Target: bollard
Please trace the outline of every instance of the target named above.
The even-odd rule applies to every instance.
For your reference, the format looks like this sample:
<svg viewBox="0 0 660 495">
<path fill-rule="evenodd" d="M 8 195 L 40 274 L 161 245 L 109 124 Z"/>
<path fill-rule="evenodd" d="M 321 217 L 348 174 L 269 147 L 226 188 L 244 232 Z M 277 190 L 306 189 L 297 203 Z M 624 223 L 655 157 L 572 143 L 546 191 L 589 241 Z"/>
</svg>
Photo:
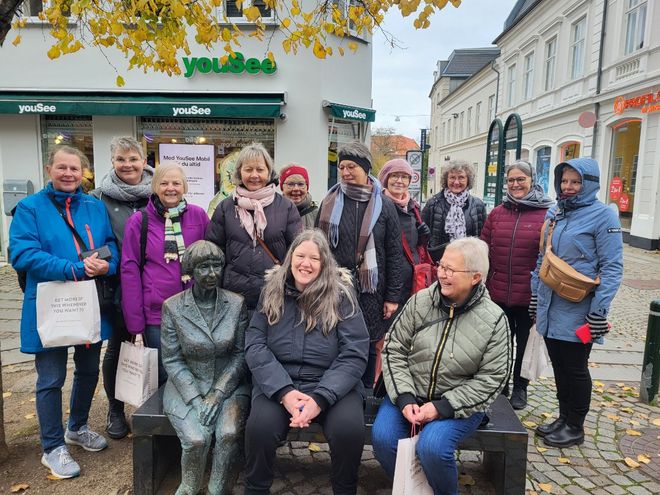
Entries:
<svg viewBox="0 0 660 495">
<path fill-rule="evenodd" d="M 640 387 L 640 397 L 642 401 L 652 405 L 657 405 L 657 398 L 660 382 L 660 298 L 651 302 L 647 330 L 645 349 L 643 360 L 642 373 Z"/>
</svg>

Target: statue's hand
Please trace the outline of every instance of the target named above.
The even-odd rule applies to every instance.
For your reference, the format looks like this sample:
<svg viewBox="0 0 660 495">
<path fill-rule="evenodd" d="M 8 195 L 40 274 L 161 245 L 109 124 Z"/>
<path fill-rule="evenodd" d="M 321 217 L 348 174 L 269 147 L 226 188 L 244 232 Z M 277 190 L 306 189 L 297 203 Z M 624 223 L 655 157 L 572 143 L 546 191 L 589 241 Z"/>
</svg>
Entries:
<svg viewBox="0 0 660 495">
<path fill-rule="evenodd" d="M 222 393 L 218 391 L 213 391 L 201 401 L 201 407 L 198 411 L 201 424 L 207 426 L 213 424 L 217 417 L 222 399 Z"/>
</svg>

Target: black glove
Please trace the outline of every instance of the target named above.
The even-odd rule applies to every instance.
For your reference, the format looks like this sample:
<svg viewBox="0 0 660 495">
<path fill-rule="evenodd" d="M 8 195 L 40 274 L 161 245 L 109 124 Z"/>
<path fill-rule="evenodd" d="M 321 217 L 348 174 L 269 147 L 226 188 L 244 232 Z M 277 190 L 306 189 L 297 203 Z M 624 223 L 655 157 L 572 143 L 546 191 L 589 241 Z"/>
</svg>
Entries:
<svg viewBox="0 0 660 495">
<path fill-rule="evenodd" d="M 528 313 L 533 322 L 536 318 L 537 306 L 537 296 L 536 294 L 532 294 L 528 308 Z"/>
<path fill-rule="evenodd" d="M 426 223 L 422 222 L 417 225 L 417 232 L 419 241 L 418 244 L 423 245 L 427 244 L 430 237 L 430 229 Z"/>
<path fill-rule="evenodd" d="M 607 320 L 606 318 L 593 313 L 591 313 L 586 316 L 586 320 L 589 326 L 592 339 L 595 340 L 599 337 L 605 336 L 609 331 Z"/>
</svg>

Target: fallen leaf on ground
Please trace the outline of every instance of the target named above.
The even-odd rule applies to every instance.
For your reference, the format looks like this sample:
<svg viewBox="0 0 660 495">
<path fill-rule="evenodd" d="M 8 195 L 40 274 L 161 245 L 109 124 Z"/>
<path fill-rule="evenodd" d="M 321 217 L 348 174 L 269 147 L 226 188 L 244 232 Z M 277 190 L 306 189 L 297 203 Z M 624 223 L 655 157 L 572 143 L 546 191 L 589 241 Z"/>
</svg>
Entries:
<svg viewBox="0 0 660 495">
<path fill-rule="evenodd" d="M 5 399 L 8 398 L 12 396 L 12 392 L 8 391 L 9 392 L 4 392 L 2 396 L 4 400 Z"/>
<path fill-rule="evenodd" d="M 639 431 L 631 429 L 627 429 L 625 433 L 631 436 L 639 436 L 643 435 Z"/>
<path fill-rule="evenodd" d="M 10 489 L 11 493 L 17 493 L 26 490 L 30 487 L 30 485 L 26 483 L 19 483 L 11 486 Z"/>
<path fill-rule="evenodd" d="M 539 488 L 543 491 L 544 491 L 548 493 L 552 493 L 552 491 L 553 485 L 550 483 L 539 483 Z"/>
<path fill-rule="evenodd" d="M 594 381 L 593 384 L 594 387 L 603 388 L 605 387 L 604 383 L 603 383 L 599 381 Z"/>
<path fill-rule="evenodd" d="M 640 422 L 635 420 L 629 420 L 629 423 L 634 426 L 640 425 Z"/>
<path fill-rule="evenodd" d="M 626 457 L 624 460 L 625 464 L 629 466 L 631 468 L 636 468 L 640 467 L 640 464 L 631 458 L 630 457 Z"/>
<path fill-rule="evenodd" d="M 547 412 L 545 412 L 541 414 L 543 417 L 547 419 L 552 417 L 552 414 Z"/>
<path fill-rule="evenodd" d="M 537 447 L 537 451 L 541 453 L 547 452 L 548 448 L 542 447 Z"/>
<path fill-rule="evenodd" d="M 600 366 L 597 363 L 591 362 L 588 365 L 588 367 L 593 368 L 597 368 Z"/>
<path fill-rule="evenodd" d="M 615 384 L 617 385 L 617 386 L 621 388 L 622 388 L 626 386 L 625 383 L 620 382 Z"/>
<path fill-rule="evenodd" d="M 320 452 L 321 449 L 320 448 L 316 443 L 309 443 L 308 448 L 310 451 L 315 452 Z"/>
<path fill-rule="evenodd" d="M 641 462 L 645 464 L 649 464 L 651 461 L 651 459 L 645 454 L 639 454 L 637 457 L 637 461 Z"/>
<path fill-rule="evenodd" d="M 571 462 L 569 458 L 560 457 L 559 459 L 558 457 L 558 462 L 562 463 L 563 464 L 570 464 Z"/>
<path fill-rule="evenodd" d="M 632 408 L 628 407 L 623 407 L 619 409 L 621 410 L 620 411 L 627 413 L 633 414 L 632 413 L 634 412 Z"/>
<path fill-rule="evenodd" d="M 25 415 L 24 418 L 29 420 L 30 419 L 36 418 L 35 417 L 35 413 L 32 413 Z"/>
<path fill-rule="evenodd" d="M 36 398 L 34 397 L 30 399 L 29 398 L 29 402 L 36 402 Z"/>
<path fill-rule="evenodd" d="M 656 426 L 660 426 L 660 418 L 656 418 L 652 420 L 651 423 Z"/>
<path fill-rule="evenodd" d="M 621 418 L 617 415 L 612 413 L 610 413 L 606 415 L 606 417 L 614 421 L 620 421 Z"/>
<path fill-rule="evenodd" d="M 460 474 L 459 477 L 458 484 L 462 486 L 472 486 L 476 484 L 476 483 L 472 476 L 465 474 Z"/>
<path fill-rule="evenodd" d="M 59 478 L 51 474 L 49 474 L 45 477 L 48 479 L 52 481 L 61 481 L 62 479 L 63 478 Z"/>
<path fill-rule="evenodd" d="M 532 421 L 523 421 L 522 424 L 526 427 L 531 429 L 532 428 L 536 428 L 538 424 Z"/>
</svg>

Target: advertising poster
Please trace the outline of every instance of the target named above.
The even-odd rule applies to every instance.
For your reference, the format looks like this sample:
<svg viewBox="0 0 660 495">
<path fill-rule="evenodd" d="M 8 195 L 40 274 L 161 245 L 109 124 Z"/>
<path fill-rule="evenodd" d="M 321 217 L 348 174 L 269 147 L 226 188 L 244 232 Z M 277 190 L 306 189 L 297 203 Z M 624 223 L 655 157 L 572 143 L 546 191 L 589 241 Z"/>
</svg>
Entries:
<svg viewBox="0 0 660 495">
<path fill-rule="evenodd" d="M 214 145 L 178 144 L 159 144 L 159 163 L 176 163 L 182 167 L 186 175 L 189 188 L 185 197 L 189 203 L 197 205 L 206 210 L 214 196 L 214 172 L 215 168 L 214 159 Z"/>
</svg>

